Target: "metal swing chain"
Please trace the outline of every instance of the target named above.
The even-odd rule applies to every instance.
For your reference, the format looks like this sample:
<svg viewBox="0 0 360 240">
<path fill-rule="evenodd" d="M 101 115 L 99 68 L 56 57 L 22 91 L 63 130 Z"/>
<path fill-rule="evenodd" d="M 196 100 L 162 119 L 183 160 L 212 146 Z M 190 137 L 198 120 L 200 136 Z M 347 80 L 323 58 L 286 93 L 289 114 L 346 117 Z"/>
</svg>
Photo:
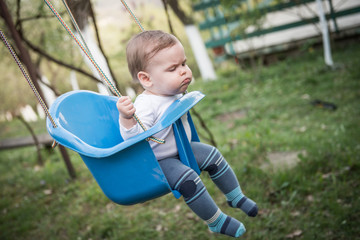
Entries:
<svg viewBox="0 0 360 240">
<path fill-rule="evenodd" d="M 96 62 L 94 58 L 92 56 L 88 48 L 83 45 L 68 26 L 63 19 L 50 2 L 49 0 L 44 0 L 46 4 L 68 33 L 75 41 L 80 48 L 88 58 L 93 65 L 94 66 L 101 77 L 103 83 L 107 84 L 112 91 L 116 96 L 120 97 L 122 96 L 121 94 L 112 83 L 105 74 Z M 85 43 L 80 30 L 75 20 L 72 15 L 70 10 L 65 3 L 67 11 L 71 14 L 69 14 L 79 34 L 83 40 L 84 44 Z M 134 114 L 134 118 L 144 131 L 146 131 L 147 130 L 136 114 Z M 161 139 L 159 139 L 155 137 L 150 137 L 146 140 L 150 140 L 161 144 L 165 143 L 165 141 Z"/>
<path fill-rule="evenodd" d="M 36 88 L 32 80 L 25 70 L 21 62 L 17 56 L 14 50 L 9 43 L 4 33 L 0 30 L 0 36 L 5 45 L 8 49 L 14 59 L 21 71 L 31 88 L 35 95 L 37 99 L 47 116 L 51 122 L 54 128 L 57 128 L 57 125 L 51 115 L 44 101 L 39 93 Z"/>
</svg>

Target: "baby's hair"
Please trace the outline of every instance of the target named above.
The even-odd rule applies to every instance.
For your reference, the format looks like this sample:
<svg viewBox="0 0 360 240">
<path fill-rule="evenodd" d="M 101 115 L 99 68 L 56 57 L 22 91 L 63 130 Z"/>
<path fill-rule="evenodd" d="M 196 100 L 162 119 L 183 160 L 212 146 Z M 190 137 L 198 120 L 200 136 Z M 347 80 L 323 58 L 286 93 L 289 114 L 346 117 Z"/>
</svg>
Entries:
<svg viewBox="0 0 360 240">
<path fill-rule="evenodd" d="M 146 69 L 149 61 L 155 54 L 161 50 L 166 48 L 171 47 L 180 41 L 174 36 L 168 33 L 166 33 L 160 30 L 152 30 L 148 31 L 144 31 L 136 35 L 130 39 L 127 46 L 126 51 L 128 66 L 131 75 L 134 80 L 137 80 L 137 76 L 138 72 L 147 70 Z"/>
</svg>

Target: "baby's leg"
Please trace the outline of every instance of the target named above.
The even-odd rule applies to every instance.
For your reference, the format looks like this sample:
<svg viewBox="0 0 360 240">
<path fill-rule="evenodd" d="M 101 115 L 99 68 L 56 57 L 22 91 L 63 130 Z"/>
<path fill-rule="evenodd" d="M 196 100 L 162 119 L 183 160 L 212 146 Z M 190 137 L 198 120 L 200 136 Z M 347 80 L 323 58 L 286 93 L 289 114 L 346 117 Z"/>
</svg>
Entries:
<svg viewBox="0 0 360 240">
<path fill-rule="evenodd" d="M 213 181 L 225 195 L 228 201 L 228 204 L 232 207 L 239 208 L 243 210 L 248 216 L 255 217 L 258 212 L 258 208 L 255 202 L 248 198 L 243 194 L 235 174 L 232 169 L 224 158 L 218 150 L 214 147 L 203 143 L 197 142 L 192 142 L 191 146 L 200 169 L 202 171 L 204 170 L 208 172 L 210 176 Z"/>
<path fill-rule="evenodd" d="M 211 231 L 235 237 L 241 236 L 245 231 L 243 224 L 237 220 L 224 214 L 217 206 L 208 193 L 200 178 L 193 169 L 190 168 L 181 163 L 179 159 L 169 158 L 168 159 L 160 160 L 159 163 L 168 181 L 171 188 L 179 191 L 184 196 L 184 200 L 191 210 L 207 223 Z"/>
</svg>

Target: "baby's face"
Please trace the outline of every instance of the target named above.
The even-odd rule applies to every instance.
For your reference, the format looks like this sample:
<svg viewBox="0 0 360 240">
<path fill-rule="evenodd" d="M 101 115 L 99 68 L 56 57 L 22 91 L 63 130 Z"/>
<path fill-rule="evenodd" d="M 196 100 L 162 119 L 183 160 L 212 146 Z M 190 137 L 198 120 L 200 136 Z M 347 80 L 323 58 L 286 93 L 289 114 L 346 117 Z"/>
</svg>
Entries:
<svg viewBox="0 0 360 240">
<path fill-rule="evenodd" d="M 186 58 L 183 46 L 179 41 L 174 46 L 167 48 L 163 49 L 151 58 L 149 63 L 147 67 L 147 71 L 150 76 L 152 82 L 152 86 L 148 90 L 157 95 L 167 96 L 174 95 L 185 92 L 191 82 L 192 78 L 192 73 L 190 69 L 186 63 Z"/>
</svg>

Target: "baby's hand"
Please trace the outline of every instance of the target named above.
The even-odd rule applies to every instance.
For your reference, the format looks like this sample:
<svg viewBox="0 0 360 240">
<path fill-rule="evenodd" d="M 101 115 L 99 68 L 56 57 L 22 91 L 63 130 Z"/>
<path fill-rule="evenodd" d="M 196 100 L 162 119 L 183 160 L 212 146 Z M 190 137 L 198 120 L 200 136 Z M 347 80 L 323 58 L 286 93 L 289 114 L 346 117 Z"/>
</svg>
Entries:
<svg viewBox="0 0 360 240">
<path fill-rule="evenodd" d="M 127 96 L 123 96 L 119 98 L 117 102 L 117 107 L 121 116 L 122 117 L 126 119 L 131 119 L 133 116 L 136 110 L 132 102 L 130 97 Z"/>
</svg>

